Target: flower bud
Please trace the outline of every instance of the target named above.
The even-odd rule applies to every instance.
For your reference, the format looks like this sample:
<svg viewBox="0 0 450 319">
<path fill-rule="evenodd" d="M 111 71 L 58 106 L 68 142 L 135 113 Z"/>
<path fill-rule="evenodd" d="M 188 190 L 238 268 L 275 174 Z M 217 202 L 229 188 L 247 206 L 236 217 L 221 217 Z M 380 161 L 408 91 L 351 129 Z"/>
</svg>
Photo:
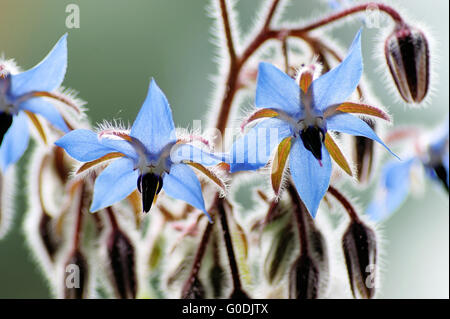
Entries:
<svg viewBox="0 0 450 319">
<path fill-rule="evenodd" d="M 354 136 L 354 158 L 356 166 L 357 173 L 357 177 L 358 181 L 363 183 L 368 182 L 370 178 L 373 165 L 374 149 L 374 141 L 368 138 L 360 136 Z M 369 119 L 363 119 L 374 131 L 375 129 L 375 122 Z"/>
<path fill-rule="evenodd" d="M 88 266 L 86 260 L 78 249 L 72 252 L 67 261 L 65 265 L 64 296 L 65 299 L 82 299 L 86 297 L 88 286 L 87 282 L 88 272 Z"/>
<path fill-rule="evenodd" d="M 39 223 L 39 235 L 42 241 L 46 251 L 51 259 L 53 260 L 57 251 L 60 246 L 60 241 L 57 237 L 55 233 L 54 226 L 54 222 L 53 218 L 49 216 L 46 212 L 42 211 Z"/>
<path fill-rule="evenodd" d="M 428 42 L 424 34 L 418 29 L 405 24 L 397 24 L 392 34 L 385 40 L 385 55 L 390 71 L 401 97 L 408 103 L 419 103 L 424 99 L 427 94 L 429 85 L 429 51 Z"/>
<path fill-rule="evenodd" d="M 313 259 L 307 254 L 301 254 L 301 256 L 297 259 L 293 265 L 289 274 L 289 299 L 316 299 L 318 296 L 320 280 L 319 279 L 319 271 Z"/>
<path fill-rule="evenodd" d="M 374 284 L 377 248 L 375 232 L 360 221 L 352 221 L 343 236 L 342 241 L 343 248 L 352 292 L 354 297 L 357 298 L 368 299 L 373 297 L 375 293 L 375 284 Z"/>
<path fill-rule="evenodd" d="M 196 275 L 189 284 L 183 291 L 182 295 L 182 299 L 204 299 L 205 297 L 205 290 L 202 284 Z"/>
<path fill-rule="evenodd" d="M 136 275 L 135 271 L 136 267 L 135 262 L 135 251 L 130 239 L 118 228 L 113 230 L 109 237 L 107 245 L 108 253 L 112 275 L 112 280 L 117 294 L 121 299 L 135 298 L 137 292 Z"/>
</svg>

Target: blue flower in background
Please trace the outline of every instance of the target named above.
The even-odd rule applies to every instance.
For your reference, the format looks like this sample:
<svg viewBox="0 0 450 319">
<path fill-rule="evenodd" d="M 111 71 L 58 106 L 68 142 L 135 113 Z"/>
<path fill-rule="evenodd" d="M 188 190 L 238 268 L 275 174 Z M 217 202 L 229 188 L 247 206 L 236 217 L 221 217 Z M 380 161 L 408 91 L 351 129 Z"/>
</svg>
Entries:
<svg viewBox="0 0 450 319">
<path fill-rule="evenodd" d="M 372 220 L 379 221 L 383 220 L 389 217 L 400 208 L 407 198 L 411 190 L 412 176 L 414 169 L 422 167 L 430 178 L 435 182 L 444 187 L 448 194 L 449 188 L 449 123 L 447 118 L 446 122 L 431 134 L 431 142 L 426 146 L 424 151 L 408 157 L 402 162 L 389 161 L 383 166 L 381 176 L 376 191 L 375 198 L 369 205 L 366 212 Z"/>
<path fill-rule="evenodd" d="M 171 110 L 165 95 L 152 79 L 147 96 L 137 117 L 129 132 L 121 130 L 105 130 L 98 133 L 82 129 L 72 131 L 61 138 L 55 144 L 65 149 L 67 153 L 78 161 L 85 162 L 88 167 L 109 160 L 114 159 L 102 172 L 96 179 L 92 204 L 90 210 L 94 212 L 118 202 L 137 189 L 142 195 L 143 211 L 148 212 L 162 189 L 171 197 L 182 200 L 201 210 L 209 217 L 205 207 L 200 182 L 190 166 L 199 169 L 219 185 L 218 179 L 208 170 L 203 165 L 209 166 L 219 164 L 223 158 L 189 144 L 184 143 L 177 139 Z"/>
<path fill-rule="evenodd" d="M 232 145 L 230 171 L 253 170 L 263 167 L 268 161 L 272 151 L 278 146 L 272 168 L 272 186 L 277 197 L 280 191 L 283 171 L 288 156 L 291 177 L 299 194 L 311 215 L 315 216 L 320 202 L 328 188 L 332 169 L 331 156 L 348 174 L 352 174 L 350 167 L 330 135 L 328 130 L 366 137 L 377 141 L 389 150 L 376 134 L 362 119 L 348 113 L 360 113 L 378 117 L 388 120 L 388 116 L 381 110 L 369 105 L 345 102 L 356 89 L 361 77 L 363 69 L 361 50 L 361 29 L 357 34 L 349 50 L 347 57 L 335 68 L 313 81 L 314 70 L 312 66 L 301 71 L 297 81 L 270 64 L 261 62 L 259 68 L 255 102 L 257 110 L 243 123 L 247 124 L 254 120 L 265 118 Z M 275 129 L 275 138 L 270 137 Z"/>
<path fill-rule="evenodd" d="M 0 170 L 5 172 L 9 165 L 16 163 L 21 157 L 27 148 L 29 141 L 29 128 L 28 124 L 30 119 L 34 125 L 39 126 L 39 122 L 35 114 L 39 114 L 60 130 L 68 131 L 68 128 L 63 118 L 56 108 L 47 100 L 42 97 L 57 98 L 52 92 L 60 87 L 65 75 L 67 64 L 67 34 L 64 34 L 46 57 L 37 65 L 31 69 L 22 73 L 14 74 L 0 61 Z"/>
</svg>

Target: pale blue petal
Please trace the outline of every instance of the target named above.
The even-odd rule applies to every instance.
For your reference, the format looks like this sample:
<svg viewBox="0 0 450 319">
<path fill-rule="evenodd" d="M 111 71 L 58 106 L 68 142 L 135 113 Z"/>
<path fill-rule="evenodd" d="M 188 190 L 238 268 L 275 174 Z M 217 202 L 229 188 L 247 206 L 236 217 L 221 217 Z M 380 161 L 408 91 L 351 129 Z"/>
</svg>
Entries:
<svg viewBox="0 0 450 319">
<path fill-rule="evenodd" d="M 8 130 L 5 135 L 2 143 L 0 147 L 0 167 L 3 172 L 5 172 L 9 165 L 16 163 L 21 157 L 27 148 L 29 141 L 29 134 L 28 119 L 25 113 L 19 111 L 18 115 L 14 116 L 11 126 Z"/>
<path fill-rule="evenodd" d="M 363 66 L 361 48 L 361 33 L 362 29 L 360 29 L 357 34 L 349 50 L 347 57 L 336 67 L 313 81 L 311 87 L 313 91 L 314 107 L 323 111 L 329 106 L 342 103 L 354 92 L 357 87 L 363 72 Z"/>
<path fill-rule="evenodd" d="M 168 144 L 176 142 L 176 135 L 175 128 L 170 107 L 166 97 L 153 79 L 152 78 L 147 96 L 132 127 L 130 135 L 141 141 L 146 147 L 150 153 L 156 155 Z"/>
<path fill-rule="evenodd" d="M 391 151 L 385 143 L 381 140 L 370 126 L 364 121 L 358 117 L 348 113 L 339 113 L 326 119 L 326 124 L 328 130 L 340 132 L 350 134 L 356 136 L 362 136 L 376 141 L 386 148 L 392 155 L 398 158 L 398 156 Z"/>
<path fill-rule="evenodd" d="M 206 210 L 202 192 L 201 185 L 196 175 L 191 168 L 184 164 L 176 164 L 171 167 L 169 174 L 165 174 L 163 180 L 163 189 L 168 195 L 176 199 L 182 200 L 191 205 L 203 211 L 211 222 L 211 218 Z"/>
<path fill-rule="evenodd" d="M 70 132 L 55 142 L 57 146 L 64 148 L 69 155 L 79 161 L 86 162 L 92 161 L 104 156 L 112 152 L 120 152 L 131 158 L 137 158 L 137 156 L 127 141 L 109 140 L 105 138 L 99 141 L 97 134 L 89 130 L 79 129 Z"/>
<path fill-rule="evenodd" d="M 248 133 L 236 140 L 232 146 L 229 158 L 230 170 L 232 172 L 258 169 L 266 165 L 273 151 L 283 139 L 293 134 L 290 125 L 283 121 L 275 118 L 263 120 L 254 127 L 250 129 Z"/>
<path fill-rule="evenodd" d="M 300 88 L 296 81 L 286 74 L 271 64 L 264 62 L 259 63 L 257 83 L 255 102 L 257 108 L 268 108 L 281 110 L 292 116 L 295 115 L 300 116 L 301 109 L 300 106 Z"/>
<path fill-rule="evenodd" d="M 331 175 L 332 165 L 330 156 L 324 145 L 322 148 L 322 167 L 312 153 L 305 148 L 301 139 L 297 138 L 293 144 L 291 150 L 289 157 L 289 164 L 291 176 L 298 193 L 312 217 L 316 216 L 319 205 L 328 188 Z"/>
<path fill-rule="evenodd" d="M 22 73 L 16 75 L 12 75 L 11 91 L 9 92 L 15 97 L 17 97 L 32 91 L 53 91 L 61 85 L 65 75 L 67 64 L 67 33 L 60 38 L 60 39 L 47 56 L 37 65 L 31 69 Z"/>
<path fill-rule="evenodd" d="M 94 191 L 93 198 L 90 210 L 91 212 L 95 212 L 99 210 L 110 206 L 120 201 L 129 195 L 136 189 L 139 172 L 138 170 L 134 170 L 134 165 L 133 161 L 127 158 L 121 158 L 115 160 L 107 167 L 103 171 L 96 179 L 94 187 Z"/>
<path fill-rule="evenodd" d="M 222 162 L 227 162 L 228 158 L 226 154 L 215 154 L 199 148 L 189 144 L 177 144 L 172 147 L 170 155 L 170 160 L 174 163 L 179 163 L 184 161 L 188 161 L 192 162 L 199 163 L 205 166 L 211 166 L 216 165 Z"/>
<path fill-rule="evenodd" d="M 31 98 L 19 104 L 20 109 L 29 111 L 33 113 L 38 114 L 42 116 L 54 126 L 64 132 L 68 132 L 69 130 L 63 118 L 59 112 L 53 104 L 43 98 Z"/>
<path fill-rule="evenodd" d="M 406 199 L 410 189 L 410 175 L 411 169 L 416 159 L 415 158 L 411 158 L 403 162 L 395 161 L 390 161 L 384 166 L 377 189 L 374 200 L 369 205 L 366 212 L 373 221 L 380 221 L 387 218 L 399 208 Z"/>
</svg>

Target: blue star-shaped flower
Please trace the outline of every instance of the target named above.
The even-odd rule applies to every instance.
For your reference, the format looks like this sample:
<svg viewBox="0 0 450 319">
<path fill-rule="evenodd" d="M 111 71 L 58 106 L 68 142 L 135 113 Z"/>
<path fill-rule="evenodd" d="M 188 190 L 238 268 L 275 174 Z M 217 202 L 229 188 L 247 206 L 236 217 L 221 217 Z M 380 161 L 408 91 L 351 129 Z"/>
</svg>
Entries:
<svg viewBox="0 0 450 319">
<path fill-rule="evenodd" d="M 366 211 L 370 218 L 376 221 L 380 221 L 389 217 L 400 208 L 407 198 L 411 188 L 413 169 L 422 167 L 432 181 L 443 186 L 446 191 L 449 192 L 449 123 L 447 118 L 446 122 L 435 131 L 431 135 L 432 142 L 428 144 L 423 152 L 408 156 L 403 162 L 389 161 L 383 166 L 381 176 L 377 188 L 374 200 L 369 205 Z"/>
<path fill-rule="evenodd" d="M 114 159 L 96 179 L 92 204 L 90 210 L 94 212 L 106 207 L 110 206 L 126 197 L 137 188 L 142 195 L 143 208 L 145 212 L 149 211 L 161 188 L 171 197 L 182 200 L 201 210 L 209 217 L 206 211 L 200 183 L 190 165 L 199 169 L 217 182 L 217 178 L 209 173 L 203 165 L 209 166 L 218 164 L 222 161 L 221 157 L 204 150 L 185 143 L 177 139 L 171 110 L 165 95 L 152 79 L 147 96 L 130 132 L 126 132 L 122 130 L 105 130 L 98 133 L 83 129 L 73 130 L 54 143 L 65 149 L 67 153 L 78 161 L 87 162 L 87 166 Z"/>
<path fill-rule="evenodd" d="M 269 63 L 260 63 L 259 68 L 255 102 L 257 109 L 244 124 L 263 117 L 264 119 L 233 144 L 230 171 L 251 170 L 258 169 L 267 163 L 274 148 L 278 147 L 272 167 L 272 186 L 276 194 L 280 191 L 284 166 L 288 157 L 291 176 L 298 192 L 312 216 L 315 216 L 320 202 L 328 188 L 332 167 L 330 155 L 347 173 L 352 174 L 350 167 L 328 132 L 328 130 L 366 137 L 377 141 L 389 150 L 376 134 L 362 119 L 348 113 L 360 113 L 390 119 L 383 111 L 372 106 L 348 102 L 344 102 L 356 89 L 361 77 L 363 68 L 361 52 L 361 31 L 359 31 L 351 46 L 347 57 L 335 68 L 313 81 L 313 67 L 300 74 L 298 81 L 293 79 Z"/>
<path fill-rule="evenodd" d="M 3 172 L 12 164 L 18 161 L 27 148 L 29 140 L 29 118 L 36 126 L 38 121 L 34 114 L 39 114 L 45 118 L 56 127 L 64 131 L 68 131 L 68 128 L 62 116 L 53 105 L 42 97 L 57 98 L 52 92 L 60 86 L 64 78 L 67 65 L 67 33 L 57 43 L 51 51 L 38 65 L 27 71 L 16 74 L 11 74 L 7 67 L 0 62 L 0 168 Z"/>
</svg>

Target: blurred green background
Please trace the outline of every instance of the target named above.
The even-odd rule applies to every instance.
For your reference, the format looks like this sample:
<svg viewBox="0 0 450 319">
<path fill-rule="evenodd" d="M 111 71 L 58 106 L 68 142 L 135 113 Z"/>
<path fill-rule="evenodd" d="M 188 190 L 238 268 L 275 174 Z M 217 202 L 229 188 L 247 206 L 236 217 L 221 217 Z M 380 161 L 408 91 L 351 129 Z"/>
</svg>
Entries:
<svg viewBox="0 0 450 319">
<path fill-rule="evenodd" d="M 172 104 L 176 126 L 192 125 L 192 119 L 203 119 L 212 87 L 209 77 L 215 70 L 215 49 L 210 40 L 210 27 L 213 21 L 207 16 L 206 0 L 95 0 L 0 0 L 0 51 L 8 58 L 14 58 L 23 69 L 29 69 L 43 58 L 61 35 L 68 31 L 69 65 L 64 85 L 79 90 L 81 98 L 88 101 L 89 115 L 93 122 L 118 118 L 132 123 L 145 96 L 150 77 L 154 76 Z M 425 194 L 419 198 L 410 197 L 402 209 L 383 225 L 385 239 L 383 282 L 380 296 L 388 298 L 449 298 L 449 203 L 447 194 L 427 182 Z M 449 2 L 445 0 L 396 1 L 405 8 L 409 18 L 422 22 L 431 29 L 437 43 L 433 57 L 437 62 L 438 80 L 433 84 L 434 92 L 433 103 L 426 108 L 408 109 L 395 103 L 396 99 L 387 95 L 384 83 L 375 69 L 380 62 L 372 58 L 377 30 L 367 29 L 364 36 L 365 74 L 371 81 L 374 91 L 394 115 L 396 123 L 416 123 L 432 127 L 444 119 L 449 106 Z M 24 242 L 22 226 L 24 196 L 20 194 L 18 198 L 18 208 L 13 231 L 0 242 L 0 298 L 48 298 L 49 292 Z M 312 17 L 323 12 L 327 5 L 316 1 L 292 0 L 289 17 Z M 249 27 L 260 0 L 242 0 L 238 5 L 241 24 L 244 30 Z M 65 7 L 71 3 L 79 4 L 81 14 L 81 28 L 68 30 L 65 25 L 66 16 Z M 332 34 L 347 47 L 358 28 L 357 23 L 340 25 Z"/>
</svg>

